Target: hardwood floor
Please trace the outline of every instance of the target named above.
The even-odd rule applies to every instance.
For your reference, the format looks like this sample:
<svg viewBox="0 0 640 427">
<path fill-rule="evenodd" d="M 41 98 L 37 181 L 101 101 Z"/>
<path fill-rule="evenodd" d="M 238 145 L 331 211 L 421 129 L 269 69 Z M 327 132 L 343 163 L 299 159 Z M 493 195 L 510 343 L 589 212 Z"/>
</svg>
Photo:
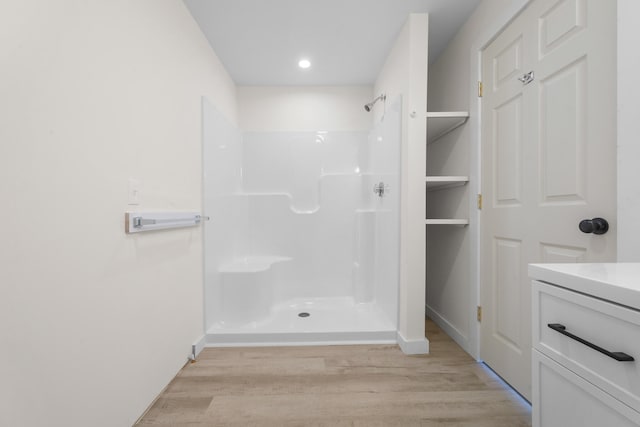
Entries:
<svg viewBox="0 0 640 427">
<path fill-rule="evenodd" d="M 185 366 L 139 422 L 139 426 L 297 426 L 365 427 L 400 426 L 512 427 L 531 426 L 530 406 L 526 405 L 481 365 L 477 363 L 432 322 L 428 320 L 426 325 L 432 354 L 421 356 L 405 356 L 396 345 L 244 348 L 207 348 L 200 355 L 196 363 Z"/>
</svg>

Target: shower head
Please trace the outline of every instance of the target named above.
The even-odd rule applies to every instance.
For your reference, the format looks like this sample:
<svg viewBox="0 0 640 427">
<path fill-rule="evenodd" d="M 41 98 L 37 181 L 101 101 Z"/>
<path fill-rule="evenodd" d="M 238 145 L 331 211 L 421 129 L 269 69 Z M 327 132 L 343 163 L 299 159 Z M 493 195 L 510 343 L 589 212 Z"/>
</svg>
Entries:
<svg viewBox="0 0 640 427">
<path fill-rule="evenodd" d="M 365 105 L 364 107 L 367 112 L 370 112 L 375 103 L 380 100 L 384 101 L 386 100 L 386 96 L 385 94 L 381 94 L 371 102 L 366 104 Z"/>
</svg>

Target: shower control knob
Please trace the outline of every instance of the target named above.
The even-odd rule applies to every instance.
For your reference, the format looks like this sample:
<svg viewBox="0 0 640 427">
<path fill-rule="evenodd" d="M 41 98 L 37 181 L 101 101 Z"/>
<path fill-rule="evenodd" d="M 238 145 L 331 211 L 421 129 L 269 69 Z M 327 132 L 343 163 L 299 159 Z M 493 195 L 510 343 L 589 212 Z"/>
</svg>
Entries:
<svg viewBox="0 0 640 427">
<path fill-rule="evenodd" d="M 379 197 L 384 197 L 385 193 L 389 192 L 388 185 L 383 182 L 379 182 L 379 183 L 374 185 L 373 190 L 374 193 Z"/>
<path fill-rule="evenodd" d="M 598 235 L 604 234 L 608 231 L 609 227 L 608 223 L 605 219 L 601 218 L 594 218 L 590 220 L 588 219 L 582 220 L 579 224 L 579 229 L 584 233 L 592 233 Z"/>
</svg>

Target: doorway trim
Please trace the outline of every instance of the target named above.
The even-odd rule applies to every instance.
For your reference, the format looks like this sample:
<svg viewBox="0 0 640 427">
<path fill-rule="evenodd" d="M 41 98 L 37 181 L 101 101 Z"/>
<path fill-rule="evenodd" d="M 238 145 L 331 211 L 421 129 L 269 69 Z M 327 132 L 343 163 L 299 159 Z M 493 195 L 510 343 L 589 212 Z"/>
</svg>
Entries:
<svg viewBox="0 0 640 427">
<path fill-rule="evenodd" d="M 470 183 L 469 200 L 470 212 L 469 216 L 470 256 L 470 298 L 471 304 L 469 308 L 470 318 L 475 320 L 480 301 L 480 242 L 481 210 L 472 208 L 477 205 L 477 198 L 481 191 L 481 148 L 482 118 L 481 99 L 478 95 L 478 86 L 482 78 L 482 54 L 484 50 L 526 7 L 532 0 L 516 0 L 492 21 L 487 26 L 472 45 L 470 51 L 469 111 L 470 143 Z M 476 321 L 470 329 L 470 353 L 476 360 L 480 361 L 480 322 Z"/>
</svg>

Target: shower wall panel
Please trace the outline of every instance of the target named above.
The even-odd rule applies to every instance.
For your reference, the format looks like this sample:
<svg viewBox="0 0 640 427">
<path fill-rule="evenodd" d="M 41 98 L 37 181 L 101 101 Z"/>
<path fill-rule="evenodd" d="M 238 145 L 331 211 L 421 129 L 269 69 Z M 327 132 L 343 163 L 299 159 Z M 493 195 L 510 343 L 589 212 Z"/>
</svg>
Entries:
<svg viewBox="0 0 640 427">
<path fill-rule="evenodd" d="M 383 182 L 388 190 L 383 197 L 373 196 L 374 200 L 373 206 L 376 213 L 376 218 L 374 228 L 371 233 L 374 237 L 374 263 L 372 267 L 374 280 L 373 289 L 378 307 L 396 324 L 398 312 L 398 296 L 400 249 L 400 236 L 399 232 L 400 222 L 400 143 L 402 127 L 401 117 L 402 109 L 402 100 L 400 96 L 387 99 L 385 114 L 382 120 L 376 124 L 370 135 L 369 156 L 373 181 L 378 183 Z"/>
<path fill-rule="evenodd" d="M 282 299 L 354 296 L 354 286 L 352 281 L 356 232 L 356 212 L 361 203 L 362 161 L 367 159 L 367 132 L 315 132 L 248 132 L 243 134 L 243 189 L 249 200 L 249 254 L 254 255 L 274 255 L 292 257 L 293 261 L 280 279 L 276 289 L 277 298 Z"/>
</svg>

